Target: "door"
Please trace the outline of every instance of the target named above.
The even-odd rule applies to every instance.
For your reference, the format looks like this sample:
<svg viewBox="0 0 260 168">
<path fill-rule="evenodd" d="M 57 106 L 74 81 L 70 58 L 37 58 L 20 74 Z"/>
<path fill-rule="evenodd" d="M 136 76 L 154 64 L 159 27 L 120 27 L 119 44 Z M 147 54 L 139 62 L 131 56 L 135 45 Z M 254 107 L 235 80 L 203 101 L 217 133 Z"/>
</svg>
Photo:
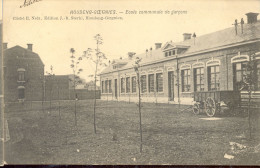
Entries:
<svg viewBox="0 0 260 168">
<path fill-rule="evenodd" d="M 115 93 L 115 98 L 117 98 L 117 79 L 115 79 L 114 82 L 114 86 L 115 88 L 114 87 Z"/>
<path fill-rule="evenodd" d="M 174 101 L 174 75 L 173 71 L 169 71 L 171 72 L 168 72 L 168 96 L 170 101 Z"/>
</svg>

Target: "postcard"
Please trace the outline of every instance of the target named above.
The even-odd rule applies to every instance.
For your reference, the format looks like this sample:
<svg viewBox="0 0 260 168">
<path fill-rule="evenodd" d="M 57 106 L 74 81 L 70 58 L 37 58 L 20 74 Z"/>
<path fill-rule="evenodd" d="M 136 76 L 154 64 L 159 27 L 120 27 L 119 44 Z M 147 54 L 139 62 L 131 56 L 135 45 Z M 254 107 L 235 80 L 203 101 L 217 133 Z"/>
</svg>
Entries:
<svg viewBox="0 0 260 168">
<path fill-rule="evenodd" d="M 122 1 L 114 0 L 3 0 L 3 15 L 1 25 L 2 34 L 1 53 L 1 88 L 0 92 L 1 110 L 1 150 L 0 155 L 3 164 L 75 165 L 259 165 L 260 135 L 260 31 L 259 0 L 241 1 L 218 0 L 212 1 L 201 0 L 197 1 L 167 0 Z"/>
</svg>

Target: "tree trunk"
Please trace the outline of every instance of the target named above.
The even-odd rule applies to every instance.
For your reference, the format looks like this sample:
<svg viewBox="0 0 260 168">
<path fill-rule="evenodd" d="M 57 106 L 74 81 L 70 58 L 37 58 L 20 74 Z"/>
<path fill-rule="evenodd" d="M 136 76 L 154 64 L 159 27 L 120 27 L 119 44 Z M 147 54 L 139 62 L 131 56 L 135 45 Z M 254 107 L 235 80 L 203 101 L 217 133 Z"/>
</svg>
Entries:
<svg viewBox="0 0 260 168">
<path fill-rule="evenodd" d="M 95 76 L 95 80 L 94 93 L 94 132 L 96 135 L 96 74 Z"/>
<path fill-rule="evenodd" d="M 251 139 L 252 138 L 251 127 L 251 112 L 250 108 L 251 100 L 251 91 L 247 92 L 249 93 L 248 108 L 247 111 L 248 109 L 248 120 L 249 134 L 249 138 Z"/>
<path fill-rule="evenodd" d="M 59 119 L 61 119 L 60 106 L 60 89 L 58 84 L 58 104 L 59 108 L 58 106 L 59 110 Z"/>
<path fill-rule="evenodd" d="M 75 121 L 75 125 L 77 128 L 77 113 L 76 109 L 77 111 L 76 107 L 77 103 L 76 105 L 76 87 L 75 74 L 75 70 L 73 71 L 74 75 L 74 96 L 75 94 L 74 101 L 74 107 Z"/>
<path fill-rule="evenodd" d="M 141 93 L 140 86 L 139 73 L 137 76 L 138 80 L 137 78 L 138 82 L 138 89 L 139 103 L 138 105 L 139 109 L 139 119 L 140 133 L 140 152 L 142 152 L 142 124 L 141 109 Z"/>
</svg>

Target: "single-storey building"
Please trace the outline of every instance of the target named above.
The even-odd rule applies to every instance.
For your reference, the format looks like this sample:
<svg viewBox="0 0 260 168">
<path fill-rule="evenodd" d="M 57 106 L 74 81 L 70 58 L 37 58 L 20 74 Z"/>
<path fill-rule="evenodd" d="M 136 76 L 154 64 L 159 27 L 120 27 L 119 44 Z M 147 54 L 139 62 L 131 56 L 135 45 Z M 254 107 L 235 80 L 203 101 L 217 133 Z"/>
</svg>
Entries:
<svg viewBox="0 0 260 168">
<path fill-rule="evenodd" d="M 167 42 L 163 45 L 160 43 L 156 43 L 154 48 L 147 49 L 143 54 L 136 54 L 132 52 L 127 53 L 129 58 L 113 60 L 109 66 L 100 73 L 101 99 L 106 99 L 124 101 L 138 101 L 138 95 L 136 74 L 133 67 L 136 57 L 141 58 L 140 76 L 141 86 L 142 101 L 149 102 L 157 102 L 189 104 L 193 103 L 193 92 L 200 91 L 223 90 L 236 90 L 240 89 L 240 81 L 243 80 L 242 75 L 245 70 L 245 63 L 249 60 L 251 55 L 260 53 L 260 21 L 257 20 L 258 13 L 247 13 L 247 23 L 242 19 L 238 25 L 236 20 L 234 26 L 229 28 L 212 33 L 198 36 L 194 33 L 183 33 L 183 41 L 179 42 Z M 260 59 L 255 67 L 257 82 L 256 90 L 260 91 Z"/>
</svg>

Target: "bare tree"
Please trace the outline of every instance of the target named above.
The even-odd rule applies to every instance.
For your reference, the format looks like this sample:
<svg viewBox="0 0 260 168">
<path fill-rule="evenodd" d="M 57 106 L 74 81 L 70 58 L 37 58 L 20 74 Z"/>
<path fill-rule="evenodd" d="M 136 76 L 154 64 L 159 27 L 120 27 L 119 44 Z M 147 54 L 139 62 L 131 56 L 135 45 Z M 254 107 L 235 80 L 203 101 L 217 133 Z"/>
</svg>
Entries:
<svg viewBox="0 0 260 168">
<path fill-rule="evenodd" d="M 100 34 L 98 34 L 94 36 L 94 40 L 96 41 L 96 47 L 94 51 L 95 54 L 94 55 L 90 54 L 92 53 L 92 49 L 88 48 L 88 50 L 84 51 L 84 56 L 88 59 L 92 61 L 95 65 L 95 68 L 94 75 L 90 75 L 89 77 L 94 77 L 94 105 L 93 109 L 94 113 L 94 131 L 96 135 L 96 88 L 98 79 L 97 78 L 100 67 L 108 66 L 103 61 L 107 59 L 105 55 L 100 49 L 100 45 L 104 44 L 103 43 L 103 39 Z"/>
<path fill-rule="evenodd" d="M 50 68 L 50 72 L 46 71 L 46 74 L 49 75 L 49 94 L 50 92 L 49 98 L 50 102 L 49 100 L 49 107 L 51 113 L 52 110 L 52 98 L 53 86 L 53 82 L 54 78 L 53 80 L 55 74 L 53 72 L 53 67 L 51 64 Z"/>
<path fill-rule="evenodd" d="M 249 137 L 251 140 L 252 136 L 252 131 L 251 116 L 252 112 L 251 108 L 252 92 L 256 90 L 257 83 L 256 72 L 256 65 L 255 54 L 253 54 L 249 56 L 249 60 L 246 65 L 246 70 L 244 74 L 243 75 L 243 81 L 240 81 L 242 82 L 238 84 L 242 87 L 241 88 L 240 90 L 246 90 L 248 94 L 248 103 L 247 105 L 248 119 Z"/>
<path fill-rule="evenodd" d="M 79 68 L 79 64 L 83 57 L 81 56 L 76 57 L 74 54 L 75 54 L 75 52 L 74 48 L 72 48 L 70 49 L 71 57 L 70 55 L 71 62 L 70 66 L 73 72 L 73 78 L 71 79 L 72 78 L 68 79 L 72 82 L 72 86 L 74 91 L 75 98 L 74 96 L 74 110 L 75 122 L 75 126 L 77 126 L 77 103 L 78 97 L 76 91 L 76 86 L 81 83 L 82 83 L 82 82 L 79 76 L 80 74 L 83 70 L 84 69 Z"/>
<path fill-rule="evenodd" d="M 138 57 L 136 57 L 136 60 L 134 65 L 134 69 L 136 73 L 137 77 L 138 94 L 138 102 L 139 118 L 140 134 L 140 152 L 142 152 L 142 122 L 141 107 L 142 109 L 141 100 L 141 94 L 140 79 L 140 63 L 142 59 L 141 59 Z"/>
</svg>

